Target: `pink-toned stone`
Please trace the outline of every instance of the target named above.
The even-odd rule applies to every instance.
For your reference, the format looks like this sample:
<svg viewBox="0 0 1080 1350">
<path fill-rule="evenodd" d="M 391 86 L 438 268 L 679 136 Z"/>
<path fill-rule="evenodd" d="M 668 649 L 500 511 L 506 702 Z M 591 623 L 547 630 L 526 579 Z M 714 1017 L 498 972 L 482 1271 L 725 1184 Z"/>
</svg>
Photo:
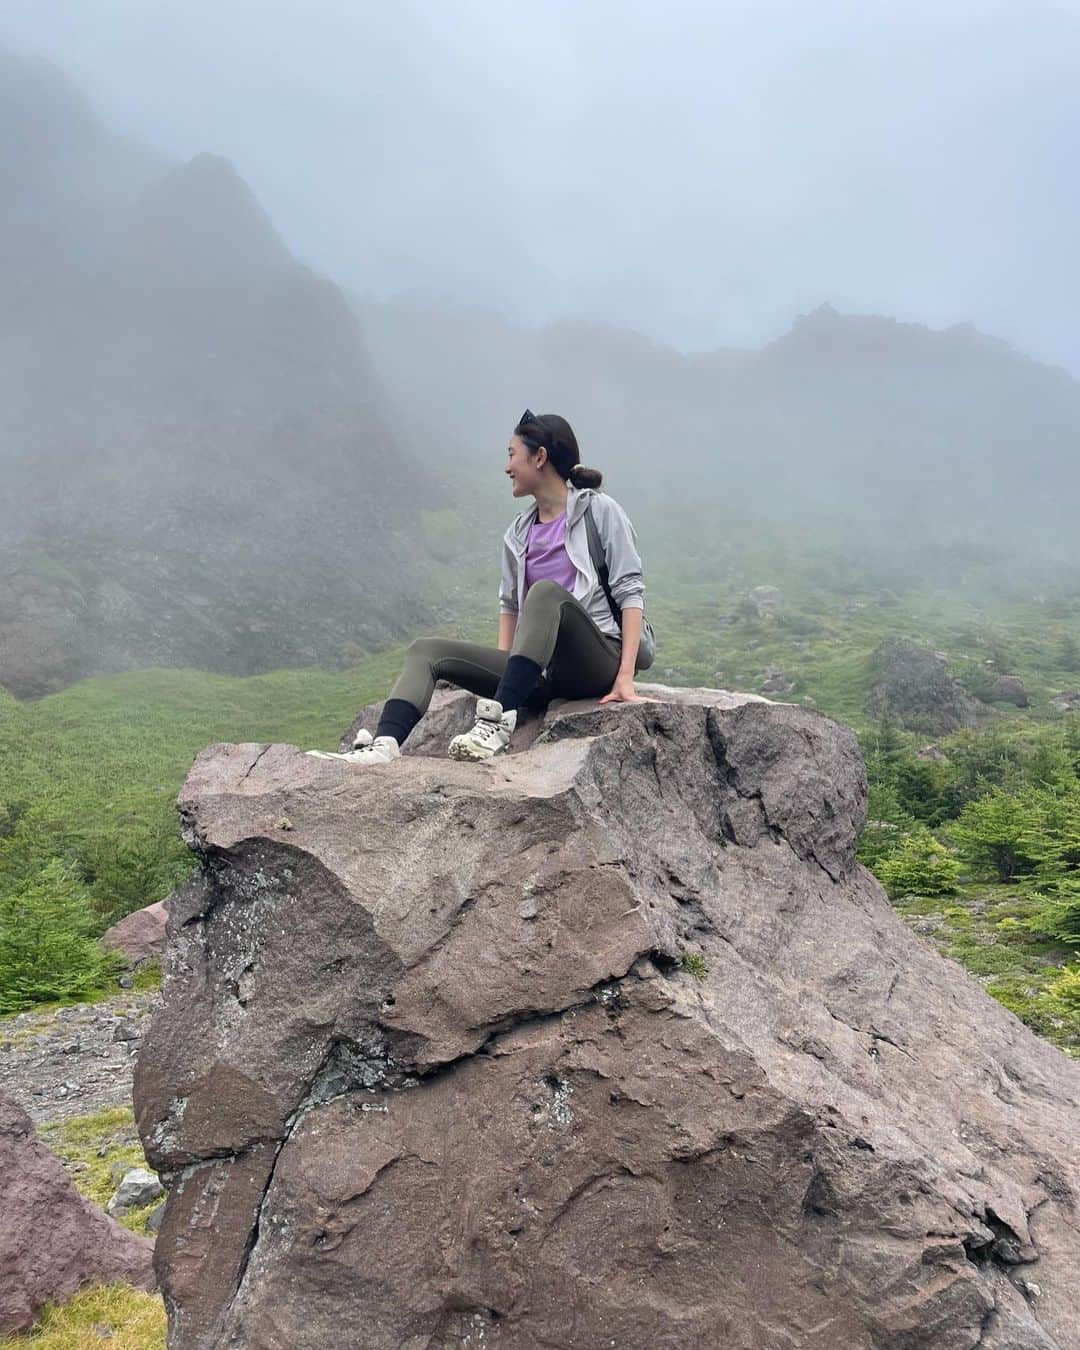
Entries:
<svg viewBox="0 0 1080 1350">
<path fill-rule="evenodd" d="M 102 945 L 125 956 L 133 965 L 160 957 L 165 949 L 169 899 L 167 898 L 129 914 L 108 929 L 101 938 Z"/>
<path fill-rule="evenodd" d="M 530 747 L 479 765 L 416 753 L 378 768 L 312 758 L 287 745 L 214 745 L 199 756 L 180 795 L 181 820 L 206 869 L 173 903 L 163 1003 L 140 1053 L 134 1094 L 146 1154 L 173 1182 L 156 1258 L 169 1309 L 171 1350 L 314 1350 L 345 1343 L 376 1350 L 714 1350 L 1073 1350 L 1080 1345 L 1080 1072 L 908 929 L 855 855 L 866 806 L 866 772 L 851 730 L 805 708 L 719 691 L 653 689 L 650 702 L 552 708 Z"/>
<path fill-rule="evenodd" d="M 128 1231 L 79 1194 L 58 1159 L 37 1139 L 31 1120 L 12 1098 L 0 1093 L 0 1336 L 28 1330 L 44 1303 L 65 1300 L 85 1285 L 124 1280 L 143 1288 L 153 1288 L 152 1242 Z"/>
</svg>

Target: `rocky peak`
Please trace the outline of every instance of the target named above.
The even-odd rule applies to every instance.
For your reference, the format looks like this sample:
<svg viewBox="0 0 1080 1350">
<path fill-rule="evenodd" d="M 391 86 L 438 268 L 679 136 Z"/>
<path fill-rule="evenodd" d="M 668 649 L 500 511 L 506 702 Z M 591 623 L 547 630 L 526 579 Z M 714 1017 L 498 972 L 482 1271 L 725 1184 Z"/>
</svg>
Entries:
<svg viewBox="0 0 1080 1350">
<path fill-rule="evenodd" d="M 864 767 L 851 731 L 812 711 L 745 695 L 647 686 L 643 704 L 554 706 L 509 756 L 476 766 L 418 752 L 377 770 L 311 758 L 286 745 L 216 745 L 200 754 L 179 799 L 184 827 L 204 870 L 172 906 L 164 1001 L 139 1057 L 136 1111 L 148 1159 L 171 1183 L 156 1259 L 170 1312 L 172 1350 L 214 1346 L 323 1347 L 350 1337 L 367 1347 L 726 1347 L 1052 1348 L 1077 1344 L 1078 1075 L 1075 1067 L 907 930 L 854 852 L 867 801 Z M 426 721 L 432 730 L 468 713 L 467 696 L 443 696 Z"/>
<path fill-rule="evenodd" d="M 133 214 L 131 233 L 131 257 L 156 275 L 200 281 L 232 280 L 278 273 L 296 264 L 257 198 L 229 160 L 204 152 L 165 175 L 146 190 Z"/>
</svg>

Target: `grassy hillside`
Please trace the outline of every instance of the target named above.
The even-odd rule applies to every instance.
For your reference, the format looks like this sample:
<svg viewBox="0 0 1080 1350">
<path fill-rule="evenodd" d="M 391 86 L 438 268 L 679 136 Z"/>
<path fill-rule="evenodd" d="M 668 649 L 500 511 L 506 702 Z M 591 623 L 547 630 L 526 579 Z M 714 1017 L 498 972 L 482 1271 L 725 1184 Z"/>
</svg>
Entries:
<svg viewBox="0 0 1080 1350">
<path fill-rule="evenodd" d="M 870 573 L 811 531 L 778 530 L 703 509 L 698 518 L 652 513 L 638 528 L 649 569 L 650 611 L 661 641 L 651 679 L 757 691 L 771 668 L 793 687 L 773 697 L 804 702 L 851 725 L 859 735 L 871 776 L 870 819 L 860 854 L 885 882 L 901 914 L 1032 1025 L 1068 1050 L 1080 1049 L 1080 1016 L 1073 927 L 1080 859 L 1080 714 L 1059 712 L 1052 696 L 1080 684 L 1080 589 L 1067 580 L 1040 590 L 977 559 L 956 558 L 948 588 L 902 575 Z M 213 741 L 277 741 L 331 749 L 359 706 L 386 693 L 400 665 L 399 648 L 366 659 L 344 673 L 300 669 L 240 680 L 189 670 L 153 670 L 92 679 L 31 704 L 0 692 L 0 1008 L 12 1009 L 42 998 L 81 997 L 110 978 L 108 968 L 95 961 L 94 937 L 119 916 L 165 895 L 191 868 L 172 811 L 175 795 L 196 752 Z M 928 738 L 867 716 L 872 652 L 885 638 L 900 636 L 932 644 L 951 674 L 976 693 L 999 673 L 1022 679 L 1031 704 L 1024 709 L 999 703 L 987 725 L 936 739 L 940 760 L 917 757 Z M 443 534 L 448 583 L 441 630 L 479 640 L 494 640 L 494 580 L 462 555 L 452 519 L 432 518 L 430 529 Z M 34 963 L 11 937 L 29 912 L 46 912 L 53 946 Z M 1002 848 L 1015 864 L 1002 875 Z M 987 842 L 995 830 L 1015 838 Z M 21 962 L 20 985 L 9 972 Z"/>
<path fill-rule="evenodd" d="M 173 804 L 179 787 L 198 749 L 216 741 L 282 741 L 313 748 L 332 748 L 358 707 L 384 691 L 397 662 L 390 653 L 345 673 L 294 671 L 237 680 L 195 671 L 142 671 L 87 681 L 35 703 L 21 703 L 0 690 L 0 1012 L 44 998 L 85 995 L 109 976 L 86 943 L 119 917 L 166 895 L 191 869 L 191 858 L 179 837 Z M 18 940 L 26 931 L 26 916 L 46 909 L 52 954 L 33 961 Z"/>
</svg>

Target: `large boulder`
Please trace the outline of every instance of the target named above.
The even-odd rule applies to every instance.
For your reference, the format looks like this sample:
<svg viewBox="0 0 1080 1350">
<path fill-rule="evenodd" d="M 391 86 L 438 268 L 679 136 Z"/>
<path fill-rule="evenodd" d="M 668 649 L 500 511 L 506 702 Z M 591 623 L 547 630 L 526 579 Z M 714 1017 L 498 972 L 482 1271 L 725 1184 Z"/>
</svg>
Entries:
<svg viewBox="0 0 1080 1350">
<path fill-rule="evenodd" d="M 31 1119 L 13 1099 L 0 1092 L 0 1336 L 26 1331 L 47 1302 L 64 1301 L 84 1285 L 121 1281 L 152 1289 L 152 1243 L 126 1230 L 78 1193 L 58 1159 L 37 1139 Z"/>
<path fill-rule="evenodd" d="M 970 695 L 956 679 L 949 675 L 943 655 L 907 639 L 891 638 L 880 644 L 871 655 L 869 665 L 873 680 L 867 701 L 867 712 L 873 716 L 889 716 L 908 729 L 930 735 L 946 735 L 964 727 L 975 726 L 993 715 L 992 710 Z"/>
<path fill-rule="evenodd" d="M 852 732 L 808 709 L 714 691 L 653 690 L 655 702 L 553 708 L 529 748 L 482 765 L 414 755 L 376 769 L 311 758 L 282 745 L 216 745 L 199 755 L 180 797 L 182 820 L 204 870 L 173 905 L 162 1005 L 142 1048 L 134 1084 L 138 1124 L 151 1165 L 172 1181 L 155 1259 L 169 1309 L 171 1350 L 226 1346 L 279 1350 L 347 1344 L 387 1350 L 483 1345 L 529 1350 L 682 1350 L 686 1347 L 805 1350 L 1062 1350 L 1079 1345 L 1077 1199 L 1080 1188 L 1080 1073 L 905 927 L 854 852 L 867 801 L 864 767 Z"/>
</svg>

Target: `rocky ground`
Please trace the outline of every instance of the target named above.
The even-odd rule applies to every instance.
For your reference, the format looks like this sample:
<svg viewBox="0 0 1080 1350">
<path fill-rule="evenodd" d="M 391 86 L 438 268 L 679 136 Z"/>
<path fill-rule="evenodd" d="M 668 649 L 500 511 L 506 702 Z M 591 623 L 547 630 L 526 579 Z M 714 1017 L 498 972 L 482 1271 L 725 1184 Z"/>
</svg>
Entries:
<svg viewBox="0 0 1080 1350">
<path fill-rule="evenodd" d="M 31 1011 L 0 1019 L 0 1089 L 9 1093 L 39 1126 L 97 1112 L 107 1107 L 130 1106 L 135 1056 L 159 995 L 157 991 L 126 990 L 100 1001 L 41 1011 Z"/>
</svg>

